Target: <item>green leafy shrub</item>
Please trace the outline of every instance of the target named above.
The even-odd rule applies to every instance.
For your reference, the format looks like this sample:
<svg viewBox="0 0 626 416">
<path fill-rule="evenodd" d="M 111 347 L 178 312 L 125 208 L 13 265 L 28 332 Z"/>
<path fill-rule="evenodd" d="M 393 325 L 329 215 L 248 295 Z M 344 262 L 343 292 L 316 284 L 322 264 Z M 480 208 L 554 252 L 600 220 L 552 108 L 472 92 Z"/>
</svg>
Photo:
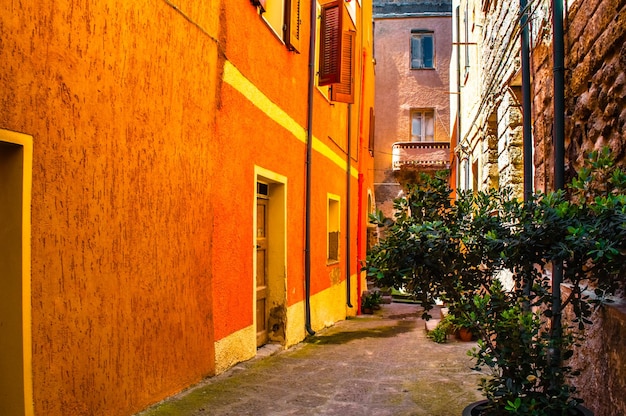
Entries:
<svg viewBox="0 0 626 416">
<path fill-rule="evenodd" d="M 479 337 L 478 346 L 470 353 L 476 360 L 477 367 L 490 369 L 490 374 L 479 385 L 489 402 L 488 414 L 562 415 L 579 402 L 567 380 L 578 373 L 566 364 L 590 320 L 593 309 L 610 300 L 609 296 L 623 286 L 626 263 L 626 174 L 614 162 L 609 151 L 605 149 L 591 154 L 586 164 L 565 190 L 544 194 L 536 193 L 526 201 L 516 200 L 507 189 L 473 193 L 461 193 L 453 204 L 446 174 L 441 172 L 433 176 L 422 174 L 418 183 L 407 188 L 404 197 L 394 201 L 396 213 L 392 221 L 375 215 L 373 220 L 386 227 L 386 237 L 368 253 L 365 270 L 382 285 L 406 290 L 422 303 L 426 319 L 437 298 L 448 302 L 453 316 L 473 326 Z M 552 288 L 560 288 L 559 280 L 552 280 L 559 270 L 570 289 L 568 296 L 563 298 Z M 510 283 L 505 287 L 499 275 L 510 275 Z M 564 318 L 564 308 L 571 310 L 572 321 Z"/>
</svg>

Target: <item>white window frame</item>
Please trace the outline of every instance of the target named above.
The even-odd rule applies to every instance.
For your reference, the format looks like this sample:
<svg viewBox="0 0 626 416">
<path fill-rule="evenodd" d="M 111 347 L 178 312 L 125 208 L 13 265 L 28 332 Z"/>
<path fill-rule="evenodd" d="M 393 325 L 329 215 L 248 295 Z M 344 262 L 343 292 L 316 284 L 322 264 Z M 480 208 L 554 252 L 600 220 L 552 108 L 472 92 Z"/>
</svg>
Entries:
<svg viewBox="0 0 626 416">
<path fill-rule="evenodd" d="M 410 113 L 410 126 L 411 142 L 428 142 L 435 141 L 435 113 L 434 109 L 412 109 Z M 415 122 L 416 118 L 420 120 L 419 132 L 415 131 Z M 429 125 L 427 124 L 430 118 L 430 132 L 428 129 Z"/>
</svg>

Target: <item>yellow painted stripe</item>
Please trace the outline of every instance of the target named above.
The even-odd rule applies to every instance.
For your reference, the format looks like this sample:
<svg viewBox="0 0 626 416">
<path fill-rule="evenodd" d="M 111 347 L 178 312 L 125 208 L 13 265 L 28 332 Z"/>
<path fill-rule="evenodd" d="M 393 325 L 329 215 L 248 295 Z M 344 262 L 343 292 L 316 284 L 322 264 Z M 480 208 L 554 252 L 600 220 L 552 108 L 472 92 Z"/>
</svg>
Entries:
<svg viewBox="0 0 626 416">
<path fill-rule="evenodd" d="M 230 61 L 225 61 L 223 80 L 229 85 L 239 92 L 255 106 L 270 118 L 291 133 L 295 138 L 306 144 L 307 136 L 306 129 L 298 124 L 290 115 L 273 102 L 238 70 Z M 325 144 L 315 137 L 313 137 L 312 148 L 330 160 L 345 171 L 347 165 L 345 159 L 333 151 Z M 351 175 L 358 178 L 358 170 L 351 166 Z"/>
<path fill-rule="evenodd" d="M 234 66 L 230 61 L 225 61 L 223 80 L 238 91 L 254 105 L 269 117 L 291 133 L 294 137 L 306 144 L 306 130 L 303 128 L 283 110 L 269 99 Z"/>
</svg>

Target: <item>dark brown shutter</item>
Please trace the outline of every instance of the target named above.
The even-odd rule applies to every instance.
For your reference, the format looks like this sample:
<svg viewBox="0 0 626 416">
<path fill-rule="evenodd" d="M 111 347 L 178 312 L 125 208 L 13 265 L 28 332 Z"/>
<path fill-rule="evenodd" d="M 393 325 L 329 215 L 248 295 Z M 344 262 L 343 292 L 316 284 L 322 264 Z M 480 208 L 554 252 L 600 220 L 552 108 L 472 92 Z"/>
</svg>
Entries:
<svg viewBox="0 0 626 416">
<path fill-rule="evenodd" d="M 301 0 L 289 0 L 287 3 L 287 11 L 289 18 L 286 22 L 287 25 L 286 30 L 286 43 L 289 49 L 296 52 L 300 52 L 301 42 Z"/>
<path fill-rule="evenodd" d="M 342 0 L 338 0 L 322 5 L 321 10 L 320 48 L 319 67 L 319 76 L 318 85 L 322 86 L 340 82 L 341 54 L 341 38 L 343 6 Z"/>
<path fill-rule="evenodd" d="M 354 103 L 354 68 L 355 64 L 354 55 L 354 50 L 355 32 L 345 31 L 342 35 L 342 48 L 340 74 L 340 82 L 332 85 L 331 94 L 331 101 L 335 101 L 347 103 Z"/>
</svg>

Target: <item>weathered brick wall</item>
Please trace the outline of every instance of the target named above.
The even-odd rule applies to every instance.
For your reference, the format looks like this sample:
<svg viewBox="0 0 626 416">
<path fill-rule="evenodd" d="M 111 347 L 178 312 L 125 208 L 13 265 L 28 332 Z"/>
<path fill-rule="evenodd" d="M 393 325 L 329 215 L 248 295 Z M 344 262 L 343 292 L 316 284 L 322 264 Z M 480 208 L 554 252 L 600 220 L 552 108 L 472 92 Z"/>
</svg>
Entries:
<svg viewBox="0 0 626 416">
<path fill-rule="evenodd" d="M 626 133 L 626 0 L 593 0 L 589 1 L 574 1 L 567 13 L 565 24 L 566 76 L 565 84 L 566 110 L 565 146 L 566 182 L 574 175 L 589 151 L 610 145 L 621 164 L 626 160 L 626 147 L 624 140 Z M 626 415 L 626 399 L 623 393 L 626 389 L 626 347 L 622 341 L 626 336 L 626 309 L 622 306 L 610 306 L 594 315 L 595 325 L 588 330 L 585 343 L 572 360 L 571 365 L 582 370 L 581 376 L 576 379 L 577 395 L 584 399 L 586 405 L 598 415 Z M 546 29 L 550 26 L 544 21 L 543 30 L 538 30 L 538 39 L 534 39 L 534 48 L 532 53 L 533 89 L 533 132 L 535 143 L 535 189 L 546 191 L 553 189 L 553 154 L 552 145 L 553 99 L 553 75 L 551 35 Z"/>
</svg>

